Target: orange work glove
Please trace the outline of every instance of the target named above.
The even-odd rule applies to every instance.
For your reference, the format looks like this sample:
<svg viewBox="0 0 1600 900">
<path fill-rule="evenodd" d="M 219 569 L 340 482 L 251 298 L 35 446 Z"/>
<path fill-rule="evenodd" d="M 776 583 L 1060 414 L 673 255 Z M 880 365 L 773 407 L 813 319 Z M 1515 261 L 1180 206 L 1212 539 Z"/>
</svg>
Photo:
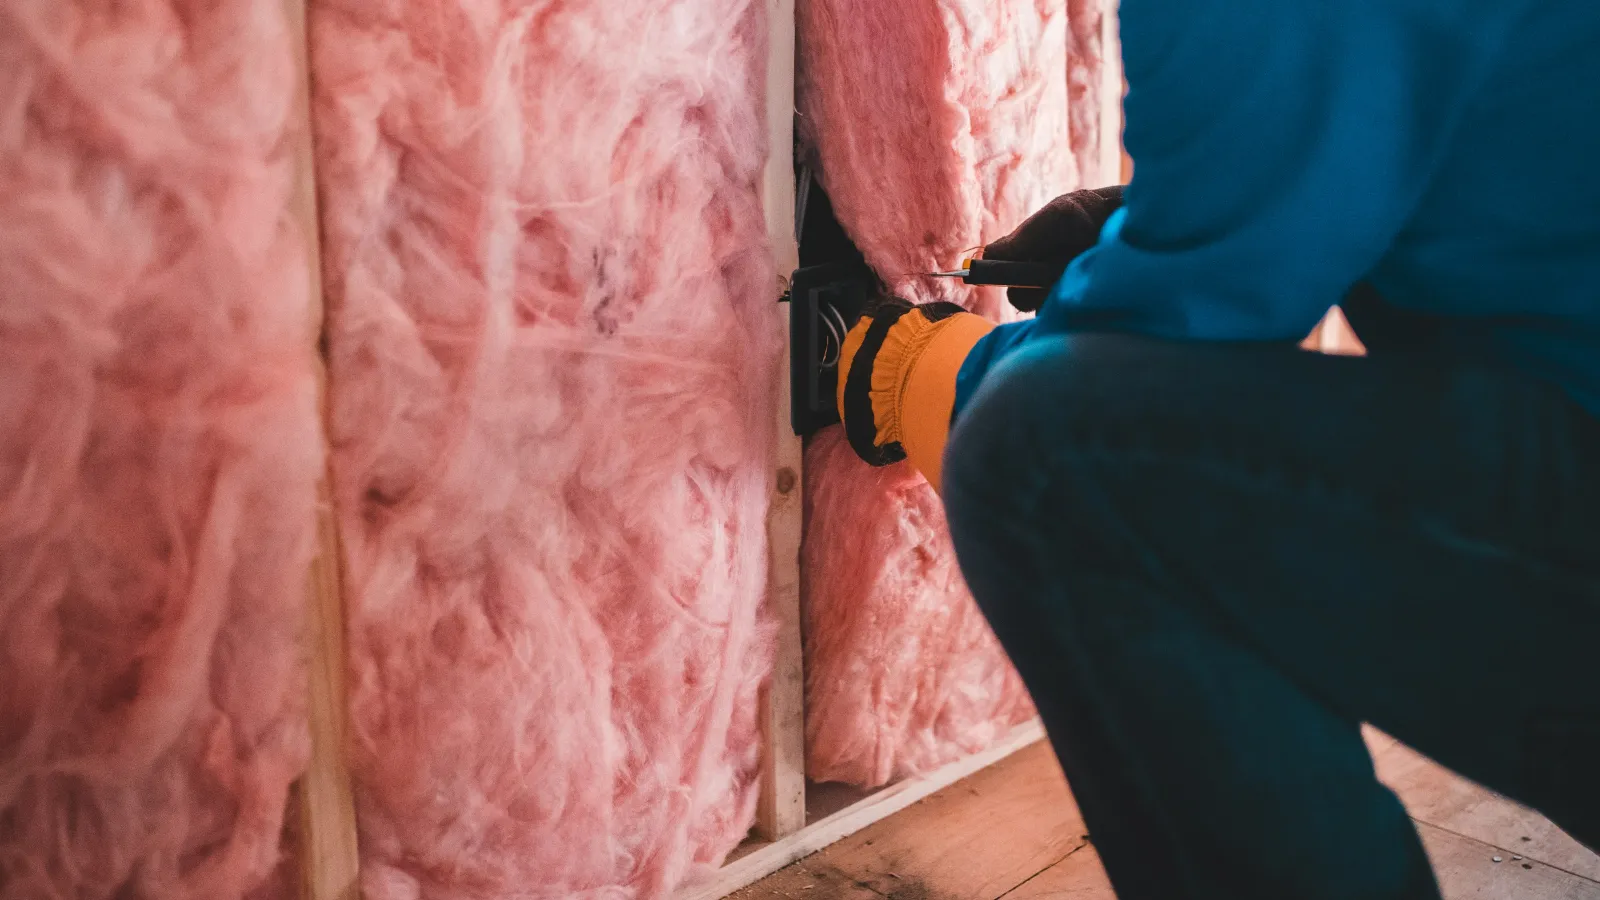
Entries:
<svg viewBox="0 0 1600 900">
<path fill-rule="evenodd" d="M 841 349 L 837 403 L 848 438 L 856 454 L 871 465 L 881 466 L 907 459 L 938 491 L 940 486 L 942 458 L 954 405 L 957 372 L 974 345 L 994 327 L 989 321 L 947 302 L 917 305 L 890 296 L 868 311 L 848 333 Z"/>
</svg>

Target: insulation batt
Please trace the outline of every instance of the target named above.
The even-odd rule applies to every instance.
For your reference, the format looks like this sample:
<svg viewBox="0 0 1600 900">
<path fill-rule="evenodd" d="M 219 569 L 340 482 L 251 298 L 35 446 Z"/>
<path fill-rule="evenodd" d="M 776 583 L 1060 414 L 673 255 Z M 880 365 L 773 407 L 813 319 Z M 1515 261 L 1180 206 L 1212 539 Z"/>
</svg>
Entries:
<svg viewBox="0 0 1600 900">
<path fill-rule="evenodd" d="M 956 267 L 967 252 L 1005 233 L 1053 197 L 1081 186 L 1116 180 L 1098 169 L 1102 0 L 800 0 L 800 128 L 841 223 L 892 291 L 914 301 L 950 300 L 995 319 L 1014 316 L 1000 290 L 917 276 Z M 840 433 L 817 435 L 806 449 L 808 520 L 803 554 L 807 682 L 807 764 L 810 777 L 873 786 L 930 768 L 981 748 L 1033 713 L 1025 692 L 959 577 L 939 501 L 925 481 L 904 465 L 873 471 L 857 460 Z"/>
<path fill-rule="evenodd" d="M 287 148 L 296 78 L 281 0 L 6 0 L 0 14 L 0 899 L 288 897 L 279 851 L 288 789 L 308 758 L 300 637 L 314 534 L 316 483 L 323 464 L 318 422 L 307 255 L 289 210 L 292 167 Z"/>
<path fill-rule="evenodd" d="M 771 666 L 773 629 L 762 607 L 780 312 L 757 186 L 764 158 L 764 5 L 747 0 L 321 1 L 312 8 L 313 83 L 330 318 L 331 422 L 337 502 L 346 555 L 351 725 L 365 896 L 370 900 L 425 898 L 658 898 L 719 862 L 751 826 L 760 753 L 756 695 Z"/>
</svg>

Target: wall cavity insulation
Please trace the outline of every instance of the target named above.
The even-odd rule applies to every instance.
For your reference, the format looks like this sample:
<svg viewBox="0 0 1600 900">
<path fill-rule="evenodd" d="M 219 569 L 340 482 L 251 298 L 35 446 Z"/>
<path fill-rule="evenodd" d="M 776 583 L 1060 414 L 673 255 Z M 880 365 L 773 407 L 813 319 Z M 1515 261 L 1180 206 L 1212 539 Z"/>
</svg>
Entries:
<svg viewBox="0 0 1600 900">
<path fill-rule="evenodd" d="M 337 751 L 354 787 L 362 893 L 369 900 L 500 898 L 659 900 L 712 872 L 751 829 L 762 753 L 757 700 L 775 657 L 766 524 L 784 340 L 760 182 L 767 144 L 768 4 L 746 0 L 5 0 L 0 3 L 0 899 L 294 898 L 303 875 L 297 787 L 312 755 L 308 686 L 319 509 L 336 534 L 343 600 L 345 741 Z M 1006 310 L 998 292 L 935 284 L 911 274 L 947 268 L 1060 192 L 1116 180 L 1099 166 L 1100 0 L 798 0 L 797 101 L 802 148 L 866 259 L 905 297 L 954 300 L 995 318 Z M 963 588 L 935 496 L 909 469 L 868 470 L 833 430 L 808 446 L 804 576 L 809 777 L 874 787 L 980 749 L 1031 714 L 1026 695 Z M 296 212 L 297 177 L 313 167 L 318 215 Z"/>
</svg>

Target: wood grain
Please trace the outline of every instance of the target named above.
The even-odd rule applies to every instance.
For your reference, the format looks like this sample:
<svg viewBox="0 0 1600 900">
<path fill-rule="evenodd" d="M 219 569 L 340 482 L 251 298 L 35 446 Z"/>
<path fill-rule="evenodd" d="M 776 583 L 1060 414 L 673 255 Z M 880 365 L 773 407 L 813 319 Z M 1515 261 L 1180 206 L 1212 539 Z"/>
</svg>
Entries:
<svg viewBox="0 0 1600 900">
<path fill-rule="evenodd" d="M 775 372 L 774 460 L 767 528 L 769 546 L 768 609 L 777 622 L 775 669 L 759 703 L 763 753 L 756 830 L 765 839 L 776 840 L 799 831 L 805 824 L 804 725 L 804 680 L 801 632 L 799 552 L 803 527 L 803 447 L 790 426 L 791 401 L 787 364 L 790 342 L 786 308 L 777 302 L 798 262 L 793 145 L 795 25 L 793 0 L 768 0 L 769 42 L 766 93 L 769 151 L 763 175 L 762 194 L 767 233 L 779 279 L 770 298 L 772 314 L 780 320 L 783 338 Z"/>
<path fill-rule="evenodd" d="M 1420 822 L 1418 829 L 1435 871 L 1442 895 L 1447 900 L 1600 900 L 1600 884 L 1531 859 L 1517 860 L 1510 851 Z"/>
<path fill-rule="evenodd" d="M 741 900 L 769 900 L 800 895 L 813 900 L 884 898 L 891 900 L 925 900 L 933 897 L 996 898 L 1043 871 L 1085 844 L 1085 828 L 1047 744 L 1039 741 L 969 778 L 948 786 L 893 816 L 844 838 L 806 861 L 734 895 Z"/>
<path fill-rule="evenodd" d="M 1542 816 L 1450 772 L 1401 743 L 1392 740 L 1373 754 L 1379 778 L 1398 795 L 1413 818 L 1421 822 L 1580 876 L 1600 883 L 1600 858 Z"/>
<path fill-rule="evenodd" d="M 311 760 L 295 787 L 299 817 L 301 892 L 305 900 L 346 900 L 359 896 L 359 859 L 355 812 L 350 776 L 344 760 L 345 710 L 345 646 L 340 547 L 326 471 L 318 486 L 318 543 L 308 578 L 307 663 Z M 299 82 L 295 102 L 292 152 L 295 166 L 292 214 L 305 242 L 313 328 L 307 340 L 321 348 L 326 314 L 321 286 L 320 229 L 316 192 L 305 8 L 305 0 L 285 0 L 284 8 L 294 45 Z M 319 408 L 326 423 L 326 367 L 319 348 L 317 370 Z"/>
<path fill-rule="evenodd" d="M 820 853 L 806 858 L 730 895 L 727 900 L 884 900 L 865 883 L 857 882 L 847 873 L 840 870 Z"/>
<path fill-rule="evenodd" d="M 1004 895 L 1005 900 L 1115 900 L 1115 894 L 1096 851 L 1092 845 L 1086 844 L 1053 866 Z"/>
<path fill-rule="evenodd" d="M 1419 832 L 1434 867 L 1444 900 L 1600 900 L 1600 885 L 1532 860 L 1516 860 L 1511 852 L 1425 824 L 1419 824 Z M 1003 896 L 1007 900 L 1115 900 L 1115 895 L 1093 846 L 1085 846 Z M 1351 865 L 1359 865 L 1361 860 L 1352 860 Z"/>
<path fill-rule="evenodd" d="M 1115 898 L 1097 853 L 1081 832 L 1081 820 L 1047 745 L 1040 742 L 737 893 L 738 900 L 927 900 L 944 897 L 965 900 L 1111 900 Z M 1541 818 L 1443 770 L 1385 734 L 1369 728 L 1364 735 L 1382 773 L 1417 817 L 1434 817 L 1446 825 L 1418 822 L 1418 830 L 1435 868 L 1445 900 L 1600 900 L 1600 880 L 1587 878 L 1588 852 L 1561 842 L 1569 840 Z"/>
<path fill-rule="evenodd" d="M 678 891 L 675 900 L 717 900 L 861 831 L 884 819 L 998 761 L 1040 743 L 1044 737 L 1043 728 L 1036 720 L 1013 730 L 1007 737 L 986 751 L 952 763 L 932 772 L 888 786 L 825 816 L 812 820 L 801 830 L 775 842 L 762 842 L 744 847 L 731 856 L 729 861 L 709 879 L 688 885 Z"/>
<path fill-rule="evenodd" d="M 920 900 L 925 897 L 997 897 L 1053 865 L 1084 844 L 1087 830 L 1048 744 L 1041 742 L 911 807 L 891 819 L 840 842 L 823 854 L 829 863 L 891 900 Z"/>
</svg>

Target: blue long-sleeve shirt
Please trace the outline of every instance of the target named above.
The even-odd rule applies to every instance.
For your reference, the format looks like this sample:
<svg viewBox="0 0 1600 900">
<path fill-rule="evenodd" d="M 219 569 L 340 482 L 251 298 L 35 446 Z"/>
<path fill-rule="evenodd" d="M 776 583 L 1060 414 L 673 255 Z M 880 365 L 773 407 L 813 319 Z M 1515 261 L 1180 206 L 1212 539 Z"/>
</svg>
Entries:
<svg viewBox="0 0 1600 900">
<path fill-rule="evenodd" d="M 1097 245 L 1074 261 L 1034 320 L 999 327 L 973 349 L 958 377 L 958 412 L 996 361 L 1032 338 L 1069 331 L 1107 331 L 1196 340 L 1299 341 L 1356 282 L 1369 283 L 1384 302 L 1351 322 L 1372 351 L 1419 340 L 1479 358 L 1509 361 L 1565 387 L 1580 402 L 1600 414 L 1600 0 L 1122 0 L 1120 14 L 1127 91 L 1125 141 L 1136 167 L 1122 207 L 1108 222 Z"/>
</svg>

